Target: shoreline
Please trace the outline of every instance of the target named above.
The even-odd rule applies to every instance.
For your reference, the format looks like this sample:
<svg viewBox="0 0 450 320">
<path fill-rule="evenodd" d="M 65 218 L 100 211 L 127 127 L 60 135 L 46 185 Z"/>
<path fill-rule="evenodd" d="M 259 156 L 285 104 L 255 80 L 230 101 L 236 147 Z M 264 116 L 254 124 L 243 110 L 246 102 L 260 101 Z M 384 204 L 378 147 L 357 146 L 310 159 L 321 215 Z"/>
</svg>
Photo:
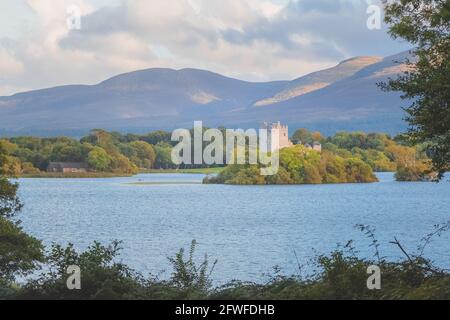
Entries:
<svg viewBox="0 0 450 320">
<path fill-rule="evenodd" d="M 29 178 L 37 179 L 41 178 L 54 179 L 72 179 L 76 178 L 78 179 L 101 178 L 109 178 L 132 177 L 141 174 L 203 174 L 207 175 L 220 173 L 224 168 L 206 168 L 204 169 L 162 169 L 142 170 L 135 174 L 118 173 L 106 172 L 98 172 L 76 173 L 60 173 L 44 172 L 28 174 L 23 174 L 18 176 L 17 178 L 26 179 L 31 179 Z"/>
<path fill-rule="evenodd" d="M 40 172 L 42 173 L 28 174 L 24 174 L 16 177 L 22 179 L 74 179 L 103 178 L 108 178 L 127 177 L 131 177 L 135 175 L 133 174 L 107 173 L 56 173 Z"/>
<path fill-rule="evenodd" d="M 181 174 L 217 174 L 224 170 L 227 167 L 220 167 L 216 168 L 210 168 L 188 169 L 156 169 L 146 170 L 140 171 L 140 173 L 157 174 L 172 174 L 176 173 Z"/>
</svg>

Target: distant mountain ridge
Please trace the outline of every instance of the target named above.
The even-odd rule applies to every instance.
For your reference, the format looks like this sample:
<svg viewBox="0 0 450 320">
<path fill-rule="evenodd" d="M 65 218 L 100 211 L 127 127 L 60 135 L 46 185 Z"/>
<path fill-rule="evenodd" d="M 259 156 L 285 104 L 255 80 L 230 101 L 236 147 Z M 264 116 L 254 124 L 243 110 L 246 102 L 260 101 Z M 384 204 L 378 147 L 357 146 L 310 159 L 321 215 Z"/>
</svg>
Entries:
<svg viewBox="0 0 450 320">
<path fill-rule="evenodd" d="M 258 127 L 261 122 L 280 120 L 294 127 L 306 127 L 330 134 L 340 130 L 380 131 L 394 134 L 405 130 L 402 107 L 406 104 L 400 99 L 399 94 L 382 92 L 376 84 L 402 72 L 405 67 L 397 62 L 407 57 L 408 52 L 389 57 L 358 57 L 346 60 L 332 68 L 312 73 L 294 80 L 256 83 L 229 78 L 209 71 L 194 69 L 173 70 L 160 68 L 137 71 L 115 76 L 96 85 L 70 85 L 21 93 L 6 97 L 0 97 L 0 135 L 25 135 L 29 134 L 50 135 L 81 135 L 94 128 L 132 132 L 142 132 L 159 129 L 190 128 L 195 120 L 202 120 L 207 126 L 248 127 Z"/>
<path fill-rule="evenodd" d="M 358 71 L 368 66 L 377 63 L 383 59 L 380 57 L 356 57 L 354 58 L 343 61 L 336 66 L 325 70 L 315 72 L 291 81 L 284 90 L 278 93 L 274 97 L 259 101 L 254 106 L 262 106 L 282 102 L 326 87 L 333 83 L 351 76 L 355 74 Z"/>
</svg>

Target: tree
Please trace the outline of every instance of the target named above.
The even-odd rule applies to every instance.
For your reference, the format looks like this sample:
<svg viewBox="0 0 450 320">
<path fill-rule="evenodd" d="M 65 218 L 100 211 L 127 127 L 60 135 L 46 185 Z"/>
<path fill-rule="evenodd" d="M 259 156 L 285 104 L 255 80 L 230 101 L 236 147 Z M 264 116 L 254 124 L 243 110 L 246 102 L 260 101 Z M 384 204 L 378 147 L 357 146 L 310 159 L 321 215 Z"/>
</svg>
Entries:
<svg viewBox="0 0 450 320">
<path fill-rule="evenodd" d="M 14 281 L 17 276 L 24 276 L 29 274 L 38 268 L 38 263 L 43 261 L 43 247 L 40 241 L 24 233 L 19 224 L 10 221 L 3 217 L 0 217 L 0 287 L 8 284 Z"/>
<path fill-rule="evenodd" d="M 94 170 L 103 171 L 107 170 L 112 160 L 105 150 L 99 147 L 94 147 L 92 151 L 89 152 L 87 159 L 87 161 L 90 167 L 94 169 Z"/>
<path fill-rule="evenodd" d="M 142 168 L 151 169 L 155 163 L 156 155 L 155 151 L 152 145 L 148 144 L 147 142 L 141 141 L 130 142 L 130 145 L 134 152 L 134 155 L 130 158 L 138 167 Z"/>
<path fill-rule="evenodd" d="M 154 131 L 143 137 L 142 140 L 150 144 L 155 145 L 165 142 L 170 143 L 171 141 L 171 133 L 166 131 Z"/>
<path fill-rule="evenodd" d="M 311 136 L 313 140 L 313 142 L 317 142 L 324 143 L 326 139 L 325 138 L 322 134 L 321 132 L 317 131 L 315 132 L 313 132 Z"/>
<path fill-rule="evenodd" d="M 2 167 L 1 169 L 5 175 L 10 176 L 16 177 L 16 176 L 20 175 L 21 171 L 21 162 L 18 158 L 10 156 L 4 156 Z"/>
<path fill-rule="evenodd" d="M 17 144 L 12 143 L 7 140 L 3 139 L 1 139 L 0 142 L 0 149 L 4 150 L 2 152 L 7 154 L 11 154 L 18 149 L 18 148 Z"/>
<path fill-rule="evenodd" d="M 74 142 L 68 143 L 58 142 L 53 146 L 51 155 L 50 156 L 50 160 L 56 162 L 82 162 L 87 154 L 83 154 L 83 149 L 81 144 L 77 141 L 72 141 Z"/>
<path fill-rule="evenodd" d="M 385 5 L 385 20 L 390 26 L 389 32 L 392 37 L 404 39 L 416 47 L 412 51 L 414 59 L 405 61 L 409 70 L 396 79 L 380 85 L 384 90 L 403 92 L 402 98 L 412 100 L 411 105 L 405 109 L 408 115 L 406 119 L 410 125 L 408 136 L 413 143 L 424 142 L 429 142 L 428 153 L 432 159 L 434 169 L 439 172 L 438 178 L 442 179 L 444 173 L 450 169 L 450 111 L 449 107 L 450 97 L 450 0 L 401 0 L 400 1 L 390 2 Z"/>
<path fill-rule="evenodd" d="M 17 149 L 17 145 L 10 142 L 6 140 L 0 140 L 0 173 L 9 176 L 16 176 L 20 174 L 21 170 L 21 163 L 19 159 L 10 155 Z"/>
<path fill-rule="evenodd" d="M 399 166 L 405 167 L 412 166 L 415 164 L 416 160 L 416 151 L 414 148 L 397 145 L 393 145 L 386 148 L 385 153 L 390 160 L 394 162 Z"/>
<path fill-rule="evenodd" d="M 302 129 L 299 129 L 294 133 L 292 137 L 292 141 L 296 144 L 301 144 L 299 143 L 305 144 L 309 144 L 313 143 L 313 141 L 311 133 L 306 129 L 304 128 L 300 128 Z"/>
<path fill-rule="evenodd" d="M 2 176 L 0 171 L 0 218 L 10 218 L 16 213 L 20 211 L 22 207 L 22 204 L 16 194 L 17 194 L 18 185 L 10 182 L 6 177 Z"/>
<path fill-rule="evenodd" d="M 5 164 L 8 160 L 8 156 L 6 155 L 6 151 L 0 144 L 0 218 L 11 218 L 15 213 L 21 211 L 22 205 L 19 199 L 16 194 L 17 194 L 18 185 L 11 182 L 4 176 L 10 172 L 5 171 Z"/>
<path fill-rule="evenodd" d="M 169 145 L 165 143 L 160 143 L 154 147 L 156 155 L 155 166 L 155 168 L 160 169 L 167 169 L 175 167 L 175 166 L 172 161 L 171 157 L 171 153 L 172 147 Z"/>
<path fill-rule="evenodd" d="M 139 171 L 135 164 L 130 161 L 127 157 L 121 154 L 119 154 L 111 158 L 111 169 L 115 172 L 129 174 L 135 174 Z"/>
<path fill-rule="evenodd" d="M 374 182 L 378 181 L 372 171 L 371 167 L 358 158 L 350 158 L 345 160 L 345 169 L 347 177 L 347 182 L 351 183 Z"/>
<path fill-rule="evenodd" d="M 102 148 L 110 155 L 116 155 L 119 153 L 118 149 L 114 143 L 119 141 L 117 141 L 117 135 L 118 134 L 114 135 L 104 130 L 100 129 L 94 129 L 88 137 L 81 139 L 81 143 L 85 143 L 87 142 L 91 144 Z"/>
<path fill-rule="evenodd" d="M 2 164 L 5 160 L 4 150 L 0 148 L 0 288 L 7 286 L 14 280 L 16 276 L 24 276 L 30 273 L 38 267 L 38 263 L 43 260 L 42 246 L 41 242 L 23 232 L 19 222 L 14 222 L 7 220 L 18 213 L 23 206 L 17 196 L 18 185 L 12 183 L 4 177 L 2 169 Z"/>
<path fill-rule="evenodd" d="M 426 162 L 418 161 L 412 165 L 406 166 L 399 165 L 396 173 L 395 177 L 397 181 L 431 181 L 434 177 L 433 175 L 427 174 L 429 167 Z"/>
</svg>

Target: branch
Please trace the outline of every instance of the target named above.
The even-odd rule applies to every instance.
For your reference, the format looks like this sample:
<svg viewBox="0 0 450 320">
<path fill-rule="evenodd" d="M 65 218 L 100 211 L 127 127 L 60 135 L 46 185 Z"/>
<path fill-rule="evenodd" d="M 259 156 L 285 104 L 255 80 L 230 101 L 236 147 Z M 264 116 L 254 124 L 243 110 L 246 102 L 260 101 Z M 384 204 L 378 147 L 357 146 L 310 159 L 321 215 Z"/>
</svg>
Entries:
<svg viewBox="0 0 450 320">
<path fill-rule="evenodd" d="M 395 241 L 391 242 L 390 243 L 398 246 L 400 249 L 405 255 L 410 262 L 411 264 L 415 264 L 414 263 L 411 257 L 410 256 L 403 247 L 396 237 L 395 236 Z"/>
<path fill-rule="evenodd" d="M 396 240 L 390 243 L 398 246 L 399 248 L 404 254 L 407 258 L 411 264 L 423 270 L 440 276 L 445 275 L 445 272 L 441 271 L 442 270 L 437 270 L 427 267 L 417 264 L 406 251 L 401 244 L 397 238 L 393 238 Z"/>
</svg>

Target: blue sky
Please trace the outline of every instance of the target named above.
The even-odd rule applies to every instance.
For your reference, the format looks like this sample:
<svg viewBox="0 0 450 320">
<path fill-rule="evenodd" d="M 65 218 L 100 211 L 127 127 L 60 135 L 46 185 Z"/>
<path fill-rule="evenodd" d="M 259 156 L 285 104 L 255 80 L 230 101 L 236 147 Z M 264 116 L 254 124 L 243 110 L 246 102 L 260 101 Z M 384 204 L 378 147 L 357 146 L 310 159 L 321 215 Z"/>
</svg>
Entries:
<svg viewBox="0 0 450 320">
<path fill-rule="evenodd" d="M 152 67 L 184 68 L 189 67 L 206 69 L 250 81 L 261 81 L 296 78 L 307 73 L 332 66 L 347 58 L 364 55 L 386 56 L 408 49 L 408 44 L 393 41 L 386 33 L 386 26 L 382 26 L 381 30 L 369 30 L 366 25 L 369 16 L 366 11 L 369 4 L 377 4 L 375 0 L 189 0 L 0 0 L 0 95 L 9 95 L 20 91 L 73 83 L 93 84 L 120 73 Z M 81 11 L 81 30 L 71 30 L 67 26 L 67 7 L 75 4 Z"/>
</svg>

